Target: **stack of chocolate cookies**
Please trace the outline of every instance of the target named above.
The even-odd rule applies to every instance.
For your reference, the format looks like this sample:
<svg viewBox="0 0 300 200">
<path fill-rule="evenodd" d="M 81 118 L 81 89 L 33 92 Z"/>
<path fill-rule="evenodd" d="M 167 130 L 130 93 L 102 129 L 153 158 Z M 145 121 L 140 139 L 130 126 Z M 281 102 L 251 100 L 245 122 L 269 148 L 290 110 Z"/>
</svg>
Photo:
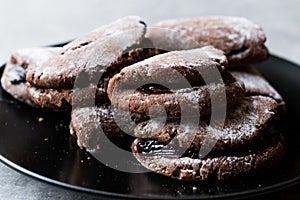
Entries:
<svg viewBox="0 0 300 200">
<path fill-rule="evenodd" d="M 60 48 L 38 48 L 20 51 L 13 54 L 5 69 L 1 80 L 3 88 L 16 98 L 31 105 L 62 111 L 71 111 L 70 133 L 77 138 L 77 142 L 80 147 L 92 153 L 100 151 L 106 154 L 102 138 L 106 137 L 117 146 L 133 153 L 134 157 L 145 167 L 151 171 L 178 179 L 191 181 L 204 180 L 225 180 L 252 174 L 278 163 L 284 155 L 284 140 L 282 134 L 277 130 L 273 122 L 285 114 L 285 103 L 280 95 L 252 65 L 267 59 L 269 54 L 265 44 L 265 35 L 260 27 L 247 19 L 236 17 L 214 16 L 162 21 L 147 29 L 145 24 L 139 17 L 129 16 L 101 27 L 79 38 Z"/>
<path fill-rule="evenodd" d="M 149 117 L 150 119 L 137 124 L 134 130 L 136 138 L 132 145 L 132 151 L 139 162 L 147 168 L 155 172 L 182 180 L 220 180 L 229 179 L 241 175 L 251 174 L 257 170 L 261 170 L 276 163 L 282 158 L 284 150 L 284 143 L 282 135 L 272 127 L 272 122 L 282 106 L 282 100 L 271 86 L 252 68 L 248 67 L 243 71 L 229 71 L 224 54 L 214 47 L 206 47 L 189 50 L 174 51 L 160 55 L 155 56 L 125 68 L 110 80 L 108 88 L 108 95 L 113 106 L 122 111 L 129 109 L 130 113 Z M 205 71 L 207 66 L 218 68 L 224 83 L 220 83 L 217 79 L 208 84 L 201 84 L 201 81 L 190 81 L 191 88 L 179 88 L 178 79 L 172 79 L 171 76 L 164 77 L 166 68 L 171 75 L 174 68 L 174 74 L 178 71 L 182 72 L 182 76 L 189 80 L 201 80 L 201 77 L 197 77 L 197 68 L 205 68 L 198 71 Z M 176 89 L 164 88 L 160 85 L 148 84 L 133 91 L 131 87 L 136 81 L 149 83 L 147 79 L 156 83 L 162 83 L 162 79 L 169 85 L 175 85 Z M 223 121 L 218 118 L 223 108 L 227 111 Z M 213 120 L 217 120 L 217 127 L 211 125 Z M 222 96 L 222 91 L 226 94 L 225 102 Z M 255 81 L 251 76 L 255 76 L 259 81 Z M 156 110 L 153 105 L 161 105 Z M 187 114 L 183 119 L 182 112 Z M 217 117 L 211 113 L 216 111 Z M 166 116 L 162 117 L 165 111 Z M 193 110 L 194 106 L 198 108 Z"/>
</svg>

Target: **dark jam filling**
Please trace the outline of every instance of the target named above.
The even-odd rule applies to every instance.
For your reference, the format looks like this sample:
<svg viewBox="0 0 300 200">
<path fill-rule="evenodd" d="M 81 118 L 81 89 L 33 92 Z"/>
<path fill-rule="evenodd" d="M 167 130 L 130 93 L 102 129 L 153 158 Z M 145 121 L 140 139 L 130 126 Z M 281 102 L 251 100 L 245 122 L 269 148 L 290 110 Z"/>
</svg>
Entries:
<svg viewBox="0 0 300 200">
<path fill-rule="evenodd" d="M 137 91 L 147 94 L 157 94 L 168 93 L 172 93 L 172 91 L 168 88 L 164 86 L 158 84 L 154 84 L 155 83 L 151 84 L 147 84 L 142 86 L 137 89 Z"/>
<path fill-rule="evenodd" d="M 25 83 L 26 82 L 24 77 L 24 79 L 20 78 L 21 79 L 15 79 L 11 81 L 10 80 L 11 84 L 16 85 L 16 84 Z"/>
<path fill-rule="evenodd" d="M 254 141 L 250 142 L 244 142 L 244 146 L 236 148 L 219 151 L 213 151 L 208 154 L 205 158 L 213 158 L 221 156 L 234 156 L 243 157 L 252 154 L 258 153 L 267 146 L 271 146 L 277 144 L 280 140 L 280 136 L 272 134 L 267 134 L 262 137 Z M 180 152 L 184 152 L 180 157 L 188 157 L 194 159 L 200 159 L 201 155 L 199 157 L 199 150 L 192 149 L 188 149 L 184 151 L 184 149 L 180 147 L 168 146 L 164 143 L 152 139 L 148 139 L 138 143 L 137 145 L 137 149 L 139 153 L 143 153 L 159 155 L 180 155 Z"/>
<path fill-rule="evenodd" d="M 165 145 L 164 143 L 154 140 L 144 140 L 146 141 L 138 142 L 137 145 L 137 149 L 139 153 L 144 153 L 142 152 L 148 153 L 153 151 L 162 149 Z"/>
<path fill-rule="evenodd" d="M 18 69 L 16 70 L 17 76 L 15 76 L 19 78 L 16 78 L 10 81 L 12 85 L 13 84 L 15 85 L 17 84 L 24 83 L 26 82 L 25 78 L 26 78 L 25 70 L 21 69 L 20 70 Z"/>
<path fill-rule="evenodd" d="M 227 56 L 232 56 L 240 54 L 244 52 L 249 48 L 245 46 L 242 47 L 242 48 L 230 51 L 227 55 L 226 53 Z"/>
<path fill-rule="evenodd" d="M 181 157 L 187 157 L 195 159 L 198 159 L 199 157 L 199 150 L 187 149 L 185 153 L 183 153 Z"/>
<path fill-rule="evenodd" d="M 173 146 L 167 146 L 166 148 L 166 144 L 155 140 L 149 139 L 137 143 L 137 149 L 139 153 L 143 153 L 161 155 L 171 155 L 169 154 L 176 155 L 180 155 L 179 152 L 183 152 L 184 151 L 182 148 L 178 147 L 174 148 Z M 179 157 L 187 157 L 195 159 L 199 158 L 199 150 L 196 150 L 188 149 Z"/>
</svg>

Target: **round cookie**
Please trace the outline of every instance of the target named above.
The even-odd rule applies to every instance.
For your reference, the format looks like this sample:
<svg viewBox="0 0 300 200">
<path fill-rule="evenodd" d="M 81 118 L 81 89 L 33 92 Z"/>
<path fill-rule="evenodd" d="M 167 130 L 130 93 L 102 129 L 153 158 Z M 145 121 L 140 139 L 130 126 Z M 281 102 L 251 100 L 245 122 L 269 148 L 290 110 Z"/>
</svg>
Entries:
<svg viewBox="0 0 300 200">
<path fill-rule="evenodd" d="M 1 78 L 1 82 L 3 89 L 7 91 L 10 94 L 16 99 L 20 101 L 28 104 L 32 106 L 37 106 L 31 99 L 28 95 L 26 88 L 26 79 L 25 81 L 26 74 L 26 70 L 35 68 L 39 66 L 61 48 L 55 47 L 50 47 L 48 48 L 31 48 L 18 50 L 11 54 L 10 61 L 6 65 L 3 73 Z"/>
<path fill-rule="evenodd" d="M 224 72 L 227 61 L 222 51 L 216 49 L 210 46 L 191 50 L 169 52 L 149 58 L 140 62 L 124 68 L 109 81 L 107 92 L 112 104 L 119 109 L 145 115 L 149 115 L 150 107 L 159 104 L 164 108 L 162 115 L 166 111 L 169 117 L 179 117 L 181 110 L 180 105 L 184 105 L 188 114 L 200 110 L 202 115 L 211 113 L 211 96 L 218 102 L 215 109 L 223 108 L 226 104 L 225 94 L 228 97 L 227 106 L 231 107 L 237 103 L 243 97 L 244 91 L 243 85 L 235 80 L 230 74 Z M 155 114 L 160 115 L 160 111 L 152 110 L 156 112 Z M 166 85 L 172 88 L 165 88 Z M 220 73 L 224 73 L 222 78 Z"/>
<path fill-rule="evenodd" d="M 35 47 L 31 48 L 21 49 L 12 53 L 10 59 L 9 63 L 18 65 L 27 70 L 35 69 L 36 67 L 40 66 L 52 56 L 56 53 L 61 50 L 61 47 Z"/>
<path fill-rule="evenodd" d="M 109 102 L 107 95 L 102 88 L 98 88 L 95 86 L 91 85 L 87 87 L 80 89 L 51 89 L 37 88 L 27 83 L 27 93 L 31 101 L 43 108 L 47 108 L 56 111 L 66 111 L 70 110 L 75 107 L 94 106 L 98 104 L 101 104 Z"/>
<path fill-rule="evenodd" d="M 141 43 L 144 37 L 146 26 L 144 22 L 142 22 L 140 18 L 136 16 L 128 16 L 103 26 L 67 44 L 57 53 L 40 67 L 28 71 L 26 75 L 26 80 L 32 85 L 37 87 L 52 88 L 73 88 L 76 79 L 80 73 L 84 71 L 88 75 L 87 78 L 92 79 L 96 77 L 99 81 L 99 75 L 108 67 L 119 61 L 124 53 L 132 47 Z"/>
<path fill-rule="evenodd" d="M 227 60 L 223 52 L 210 46 L 207 46 L 202 48 L 184 51 L 174 51 L 154 56 L 124 68 L 109 81 L 108 90 L 107 90 L 109 98 L 111 99 L 116 86 L 120 87 L 126 87 L 134 89 L 137 89 L 136 86 L 142 86 L 139 84 L 152 83 L 159 83 L 161 80 L 165 84 L 181 85 L 186 83 L 186 81 L 193 85 L 203 84 L 204 78 L 209 79 L 214 79 L 215 73 L 223 73 L 227 65 Z"/>
<path fill-rule="evenodd" d="M 135 124 L 145 120 L 150 119 L 144 116 L 136 115 L 131 115 L 132 120 L 128 121 L 124 121 L 120 120 L 118 124 L 115 119 L 121 119 L 125 116 L 124 112 L 120 111 L 109 105 L 102 105 L 95 107 L 79 107 L 72 110 L 71 117 L 70 127 L 71 135 L 77 137 L 77 143 L 80 148 L 83 148 L 90 152 L 95 152 L 101 150 L 101 144 L 104 145 L 102 141 L 104 136 L 101 131 L 109 138 L 109 140 L 119 147 L 130 151 L 130 147 L 134 139 L 133 134 L 134 127 L 137 125 Z M 127 134 L 123 131 L 125 128 L 128 132 Z"/>
<path fill-rule="evenodd" d="M 225 16 L 201 16 L 201 17 L 167 20 L 158 22 L 151 27 L 145 36 L 149 38 L 154 42 L 155 47 L 166 50 L 179 50 L 199 48 L 207 45 L 211 45 L 224 51 L 228 59 L 230 67 L 243 66 L 246 64 L 255 63 L 262 61 L 268 58 L 268 51 L 264 44 L 266 40 L 266 37 L 261 27 L 247 19 L 239 17 Z"/>
<path fill-rule="evenodd" d="M 277 103 L 272 98 L 261 96 L 252 96 L 248 97 L 244 97 L 238 106 L 228 111 L 226 117 L 222 130 L 218 130 L 209 126 L 210 117 L 203 120 L 201 120 L 198 126 L 196 126 L 188 122 L 181 124 L 180 119 L 177 121 L 165 122 L 165 124 L 157 119 L 152 119 L 148 121 L 142 122 L 135 127 L 134 133 L 137 138 L 153 139 L 161 143 L 176 146 L 187 149 L 200 150 L 203 144 L 204 139 L 210 135 L 211 138 L 217 138 L 217 141 L 212 151 L 225 151 L 229 149 L 236 149 L 244 145 L 250 144 L 260 138 L 262 133 L 271 123 L 276 113 Z"/>
<path fill-rule="evenodd" d="M 147 49 L 137 48 L 131 50 L 124 54 L 118 62 L 113 64 L 113 65 L 105 70 L 99 82 L 94 81 L 99 84 L 91 84 L 84 73 L 79 74 L 75 87 L 71 89 L 47 88 L 36 87 L 28 83 L 27 86 L 27 92 L 32 101 L 36 104 L 44 108 L 48 108 L 53 109 L 57 111 L 70 110 L 72 106 L 93 106 L 95 105 L 109 102 L 106 92 L 109 79 L 121 69 L 126 66 L 144 59 L 156 54 L 160 52 L 154 49 Z M 73 95 L 75 90 L 75 96 Z"/>
<path fill-rule="evenodd" d="M 167 176 L 181 180 L 190 181 L 228 180 L 247 175 L 253 175 L 258 172 L 269 168 L 280 162 L 280 161 L 284 155 L 284 139 L 280 132 L 272 130 L 267 130 L 264 137 L 250 146 L 246 148 L 233 151 L 228 150 L 228 152 L 224 151 L 223 153 L 208 156 L 204 158 L 198 158 L 190 154 L 184 155 L 180 157 L 173 155 L 171 151 L 164 152 L 148 149 L 145 153 L 140 147 L 140 140 L 136 139 L 132 145 L 132 150 L 134 155 L 141 164 L 148 169 L 154 172 Z"/>
<path fill-rule="evenodd" d="M 32 106 L 36 106 L 31 100 L 26 90 L 26 86 L 25 79 L 26 73 L 24 68 L 19 65 L 8 63 L 7 63 L 4 70 L 3 75 L 2 73 L 1 84 L 3 89 L 16 99 L 27 104 Z"/>
<path fill-rule="evenodd" d="M 231 74 L 238 80 L 244 83 L 245 87 L 245 96 L 259 95 L 266 96 L 273 98 L 277 103 L 278 111 L 278 115 L 281 116 L 285 115 L 286 111 L 286 105 L 283 99 L 279 93 L 273 87 L 255 68 L 251 66 L 248 66 L 243 69 L 243 71 L 231 71 Z"/>
<path fill-rule="evenodd" d="M 214 107 L 216 111 L 220 110 L 225 107 L 231 108 L 239 104 L 244 95 L 244 87 L 242 83 L 237 81 L 228 73 L 223 75 L 224 83 L 221 82 L 217 83 L 212 83 L 207 85 L 194 87 L 175 90 L 159 89 L 149 90 L 149 88 L 143 88 L 139 90 L 125 90 L 116 92 L 114 96 L 111 99 L 112 104 L 119 109 L 122 110 L 149 116 L 151 112 L 158 117 L 166 113 L 168 117 L 172 118 L 181 116 L 183 110 L 191 115 L 196 111 L 200 113 L 200 115 L 206 115 L 212 113 L 212 96 L 215 102 Z M 222 98 L 223 93 L 226 95 L 226 99 Z M 160 108 L 156 106 L 160 104 Z"/>
</svg>

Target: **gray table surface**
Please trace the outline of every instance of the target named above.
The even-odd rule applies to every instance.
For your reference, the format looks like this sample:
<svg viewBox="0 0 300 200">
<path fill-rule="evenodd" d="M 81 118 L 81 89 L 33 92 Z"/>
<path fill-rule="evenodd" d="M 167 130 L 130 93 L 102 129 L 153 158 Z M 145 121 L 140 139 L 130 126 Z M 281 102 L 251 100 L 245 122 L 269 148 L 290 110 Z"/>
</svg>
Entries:
<svg viewBox="0 0 300 200">
<path fill-rule="evenodd" d="M 205 15 L 233 15 L 246 17 L 261 25 L 264 29 L 268 38 L 267 45 L 272 53 L 297 63 L 300 64 L 300 11 L 300 0 L 288 0 L 284 1 L 276 0 L 217 0 L 203 1 L 189 0 L 185 1 L 173 0 L 163 0 L 141 1 L 135 0 L 121 1 L 109 1 L 91 0 L 87 1 L 79 0 L 47 0 L 49 1 L 31 0 L 24 1 L 12 0 L 8 1 L 0 0 L 0 6 L 1 10 L 0 15 L 0 60 L 3 63 L 8 59 L 10 52 L 15 49 L 35 46 L 39 46 L 62 42 L 76 37 L 110 21 L 126 15 L 139 15 L 150 25 L 159 20 L 171 18 L 187 17 Z M 54 186 L 21 174 L 11 169 L 0 163 L 0 199 L 14 200 L 19 199 L 33 200 L 38 199 L 99 199 L 101 197 L 78 192 Z M 270 195 L 261 199 L 299 199 L 300 195 L 300 184 L 293 187 Z"/>
</svg>

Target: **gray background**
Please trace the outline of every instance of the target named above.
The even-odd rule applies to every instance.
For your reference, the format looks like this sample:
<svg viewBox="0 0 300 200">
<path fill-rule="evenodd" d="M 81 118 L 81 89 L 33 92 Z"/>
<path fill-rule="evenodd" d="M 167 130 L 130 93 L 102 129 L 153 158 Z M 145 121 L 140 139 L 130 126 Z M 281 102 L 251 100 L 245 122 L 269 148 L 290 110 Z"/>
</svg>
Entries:
<svg viewBox="0 0 300 200">
<path fill-rule="evenodd" d="M 8 1 L 4 0 L 0 0 L 0 60 L 2 64 L 8 59 L 10 52 L 15 49 L 59 43 L 76 37 L 100 26 L 105 23 L 126 15 L 139 15 L 146 21 L 149 26 L 155 22 L 162 19 L 186 17 L 204 15 L 234 15 L 246 17 L 261 25 L 265 31 L 268 39 L 267 45 L 272 53 L 280 56 L 300 64 L 300 23 L 300 0 L 216 0 L 202 1 L 188 0 L 184 1 L 172 0 L 157 0 L 145 1 L 131 0 L 125 1 L 75 0 L 29 0 L 25 1 L 13 0 Z M 0 199 L 33 199 L 96 199 L 96 197 L 91 195 L 83 194 L 53 186 L 22 175 L 12 170 L 0 163 Z M 293 188 L 273 195 L 270 199 L 298 199 L 300 196 L 300 185 Z"/>
</svg>

